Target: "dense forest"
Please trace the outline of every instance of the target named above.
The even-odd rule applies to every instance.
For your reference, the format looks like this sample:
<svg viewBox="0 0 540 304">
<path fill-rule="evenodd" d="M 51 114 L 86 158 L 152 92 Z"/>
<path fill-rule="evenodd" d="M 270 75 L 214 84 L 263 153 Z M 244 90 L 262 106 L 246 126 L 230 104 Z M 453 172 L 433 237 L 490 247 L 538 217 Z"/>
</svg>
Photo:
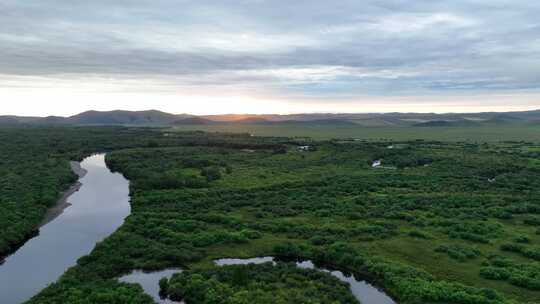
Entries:
<svg viewBox="0 0 540 304">
<path fill-rule="evenodd" d="M 286 303 L 289 298 L 295 303 L 355 303 L 354 299 L 342 283 L 321 272 L 294 268 L 287 263 L 218 267 L 211 261 L 224 257 L 276 256 L 285 260 L 312 260 L 366 280 L 383 289 L 399 303 L 540 303 L 540 175 L 539 146 L 531 143 L 513 142 L 483 144 L 416 141 L 387 143 L 331 140 L 323 141 L 198 132 L 172 132 L 166 129 L 120 128 L 37 128 L 1 129 L 3 159 L 1 164 L 0 239 L 3 252 L 7 252 L 35 231 L 45 210 L 74 179 L 67 162 L 98 151 L 108 152 L 106 160 L 110 168 L 123 174 L 131 181 L 132 213 L 118 231 L 96 246 L 90 255 L 83 257 L 56 282 L 34 297 L 29 303 L 153 303 L 138 285 L 118 282 L 117 278 L 135 269 L 156 270 L 178 266 L 186 271 L 160 283 L 163 294 L 192 303 Z M 380 167 L 371 165 L 380 159 Z"/>
<path fill-rule="evenodd" d="M 58 199 L 61 191 L 66 190 L 78 177 L 70 170 L 69 160 L 80 160 L 85 156 L 98 152 L 104 152 L 132 147 L 145 147 L 187 145 L 220 145 L 243 148 L 264 145 L 268 147 L 280 147 L 271 141 L 259 143 L 245 135 L 211 136 L 213 135 L 200 136 L 200 132 L 189 132 L 180 137 L 168 137 L 166 133 L 156 132 L 156 130 L 139 128 L 107 127 L 92 128 L 88 127 L 42 128 L 35 127 L 17 128 L 0 127 L 0 152 L 2 156 L 0 162 L 0 259 L 14 250 L 28 238 L 34 236 L 47 208 L 52 206 Z"/>
</svg>

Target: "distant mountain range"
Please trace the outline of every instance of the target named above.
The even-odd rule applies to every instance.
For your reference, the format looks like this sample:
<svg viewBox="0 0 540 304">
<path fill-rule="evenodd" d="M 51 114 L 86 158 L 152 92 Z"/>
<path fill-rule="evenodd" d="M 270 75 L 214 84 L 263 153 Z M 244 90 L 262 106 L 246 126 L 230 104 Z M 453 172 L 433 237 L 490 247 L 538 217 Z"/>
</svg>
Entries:
<svg viewBox="0 0 540 304">
<path fill-rule="evenodd" d="M 296 125 L 300 124 L 323 125 L 356 125 L 368 127 L 397 126 L 426 127 L 469 127 L 486 125 L 517 124 L 531 124 L 540 125 L 540 110 L 515 112 L 455 113 L 444 114 L 426 113 L 390 113 L 334 114 L 296 114 L 288 115 L 266 114 L 259 115 L 241 114 L 196 116 L 187 114 L 172 114 L 155 110 L 141 111 L 129 111 L 118 110 L 114 111 L 89 111 L 68 117 L 51 116 L 45 117 L 0 116 L 0 125 L 114 125 L 147 126 L 203 125 L 218 124 L 251 124 L 270 125 L 283 124 Z"/>
</svg>

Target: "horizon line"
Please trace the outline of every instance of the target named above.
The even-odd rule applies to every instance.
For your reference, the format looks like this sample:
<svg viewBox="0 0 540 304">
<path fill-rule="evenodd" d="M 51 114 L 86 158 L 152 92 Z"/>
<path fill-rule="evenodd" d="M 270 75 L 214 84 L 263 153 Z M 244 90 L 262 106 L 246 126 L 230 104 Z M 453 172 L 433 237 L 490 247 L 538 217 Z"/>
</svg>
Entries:
<svg viewBox="0 0 540 304">
<path fill-rule="evenodd" d="M 440 115 L 463 114 L 503 113 L 508 113 L 531 112 L 540 111 L 540 106 L 526 110 L 518 110 L 496 111 L 472 111 L 440 112 L 433 111 L 429 112 L 413 112 L 415 111 L 407 112 L 398 111 L 378 112 L 331 112 L 327 111 L 315 112 L 302 112 L 280 113 L 233 113 L 235 112 L 218 114 L 194 114 L 186 112 L 180 113 L 166 112 L 168 111 L 153 108 L 144 110 L 127 110 L 123 109 L 105 110 L 85 110 L 69 116 L 55 115 L 38 116 L 19 114 L 0 114 L 0 117 L 12 116 L 19 117 L 34 117 L 38 118 L 57 117 L 67 118 L 89 112 L 98 112 L 102 113 L 115 112 L 130 112 L 134 113 L 141 112 L 149 112 L 154 111 L 174 115 L 186 115 L 199 117 L 203 116 L 231 116 L 235 115 L 250 116 L 266 116 L 270 115 L 279 116 L 306 115 L 343 115 L 376 114 L 380 115 L 389 114 L 425 114 Z"/>
</svg>

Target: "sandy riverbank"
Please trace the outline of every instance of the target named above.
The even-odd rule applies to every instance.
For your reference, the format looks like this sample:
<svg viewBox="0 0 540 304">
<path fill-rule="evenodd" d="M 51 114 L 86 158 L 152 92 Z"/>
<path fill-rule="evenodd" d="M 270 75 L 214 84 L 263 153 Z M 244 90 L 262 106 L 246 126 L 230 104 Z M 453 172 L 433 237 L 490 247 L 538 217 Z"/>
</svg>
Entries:
<svg viewBox="0 0 540 304">
<path fill-rule="evenodd" d="M 54 206 L 48 209 L 42 222 L 40 223 L 39 228 L 40 228 L 47 224 L 56 218 L 63 213 L 63 211 L 71 205 L 67 200 L 71 195 L 79 190 L 82 185 L 78 180 L 76 183 L 72 185 L 69 189 L 65 191 L 61 197 Z M 70 164 L 72 171 L 77 174 L 79 179 L 85 176 L 87 172 L 84 168 L 81 167 L 80 163 L 75 161 L 71 161 Z"/>
</svg>

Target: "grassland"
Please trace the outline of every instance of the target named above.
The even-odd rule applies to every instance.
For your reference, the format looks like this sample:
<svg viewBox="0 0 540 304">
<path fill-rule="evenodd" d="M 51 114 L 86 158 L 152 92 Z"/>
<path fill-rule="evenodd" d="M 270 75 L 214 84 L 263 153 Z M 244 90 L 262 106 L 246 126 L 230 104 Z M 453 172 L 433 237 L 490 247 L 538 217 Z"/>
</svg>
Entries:
<svg viewBox="0 0 540 304">
<path fill-rule="evenodd" d="M 511 124 L 465 127 L 369 127 L 351 124 L 312 124 L 308 123 L 256 124 L 232 124 L 193 125 L 185 125 L 173 127 L 177 131 L 198 130 L 208 132 L 221 132 L 248 133 L 259 136 L 308 137 L 321 140 L 336 138 L 344 138 L 374 141 L 404 141 L 421 139 L 425 140 L 448 141 L 454 142 L 458 141 L 479 142 L 522 141 L 540 142 L 540 125 L 526 124 Z"/>
</svg>

